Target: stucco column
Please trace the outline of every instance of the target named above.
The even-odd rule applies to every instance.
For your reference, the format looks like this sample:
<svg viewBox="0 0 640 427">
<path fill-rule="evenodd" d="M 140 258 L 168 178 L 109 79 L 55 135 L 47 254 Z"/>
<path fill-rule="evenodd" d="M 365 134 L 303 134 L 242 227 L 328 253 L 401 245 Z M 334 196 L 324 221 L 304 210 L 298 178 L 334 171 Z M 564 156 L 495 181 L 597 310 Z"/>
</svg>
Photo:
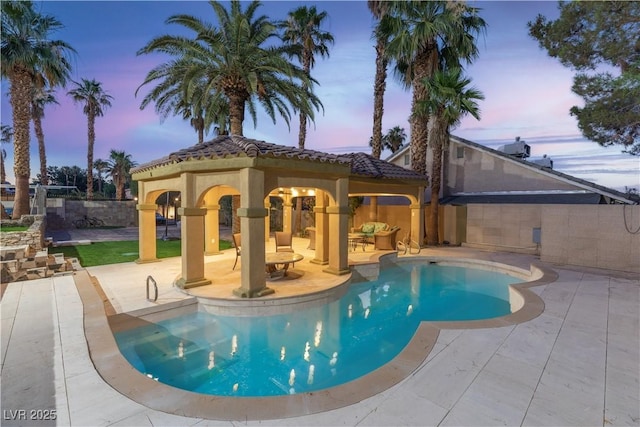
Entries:
<svg viewBox="0 0 640 427">
<path fill-rule="evenodd" d="M 216 204 L 205 204 L 206 211 L 205 220 L 205 255 L 212 255 L 221 254 L 219 246 L 219 215 L 220 205 Z"/>
<path fill-rule="evenodd" d="M 139 229 L 139 257 L 136 261 L 136 263 L 158 262 L 156 251 L 156 232 L 155 213 L 157 208 L 157 204 L 139 204 L 135 206 L 138 211 Z"/>
<path fill-rule="evenodd" d="M 270 228 L 271 214 L 270 207 L 271 209 L 270 198 L 268 195 L 265 199 L 264 204 L 267 214 L 265 218 L 265 232 L 264 236 L 265 240 L 265 243 L 268 243 L 269 241 L 271 229 Z"/>
<path fill-rule="evenodd" d="M 416 242 L 422 247 L 422 243 L 424 232 L 424 206 L 421 202 L 416 204 L 411 204 L 410 207 L 411 216 L 410 223 L 410 235 L 412 240 Z"/>
<path fill-rule="evenodd" d="M 328 218 L 326 213 L 327 201 L 327 196 L 325 192 L 321 190 L 316 190 L 316 203 L 314 207 L 315 223 L 316 232 L 315 239 L 315 257 L 310 262 L 317 264 L 324 265 L 329 264 L 329 233 Z"/>
<path fill-rule="evenodd" d="M 285 192 L 283 199 L 283 232 L 292 232 L 293 211 L 292 196 L 290 192 Z"/>
<path fill-rule="evenodd" d="M 206 214 L 206 210 L 201 208 L 193 207 L 179 207 L 178 212 L 181 217 L 181 228 L 182 274 L 177 283 L 178 286 L 185 289 L 200 286 L 208 285 L 212 282 L 204 277 L 204 218 Z"/>
<path fill-rule="evenodd" d="M 336 205 L 326 207 L 326 212 L 328 216 L 329 230 L 329 266 L 322 271 L 338 275 L 346 274 L 350 272 L 348 265 L 348 226 L 349 218 L 348 195 L 348 178 L 341 178 L 336 181 Z"/>
<path fill-rule="evenodd" d="M 241 246 L 242 250 L 241 275 L 241 287 L 233 290 L 234 295 L 244 298 L 252 298 L 270 294 L 274 291 L 266 286 L 265 257 L 265 243 L 263 237 L 265 233 L 265 219 L 267 212 L 264 206 L 264 172 L 256 169 L 246 168 L 240 171 L 240 180 L 241 206 L 237 211 L 241 226 Z"/>
</svg>

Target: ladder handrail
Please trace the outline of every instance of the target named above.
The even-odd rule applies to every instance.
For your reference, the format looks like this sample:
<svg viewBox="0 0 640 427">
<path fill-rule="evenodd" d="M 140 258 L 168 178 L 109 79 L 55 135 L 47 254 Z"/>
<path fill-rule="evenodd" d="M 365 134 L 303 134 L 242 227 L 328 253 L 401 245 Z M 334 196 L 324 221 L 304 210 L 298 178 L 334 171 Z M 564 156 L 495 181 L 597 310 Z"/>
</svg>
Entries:
<svg viewBox="0 0 640 427">
<path fill-rule="evenodd" d="M 420 244 L 416 241 L 412 239 L 408 232 L 403 240 L 398 240 L 396 243 L 396 250 L 399 255 L 406 255 L 407 253 L 412 254 L 419 254 L 421 250 Z"/>
<path fill-rule="evenodd" d="M 146 280 L 146 296 L 147 300 L 155 302 L 156 300 L 157 302 L 158 294 L 158 289 L 157 284 L 154 278 L 150 275 L 149 275 Z M 155 295 L 154 296 L 153 300 L 150 299 L 149 294 L 149 283 L 152 282 L 154 286 Z"/>
</svg>

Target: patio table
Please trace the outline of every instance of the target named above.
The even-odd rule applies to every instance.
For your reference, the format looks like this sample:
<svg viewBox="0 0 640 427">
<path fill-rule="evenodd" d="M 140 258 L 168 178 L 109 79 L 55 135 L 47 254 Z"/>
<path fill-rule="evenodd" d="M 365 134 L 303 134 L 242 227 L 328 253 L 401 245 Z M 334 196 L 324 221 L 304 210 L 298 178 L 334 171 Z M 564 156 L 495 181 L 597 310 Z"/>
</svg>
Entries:
<svg viewBox="0 0 640 427">
<path fill-rule="evenodd" d="M 348 244 L 352 251 L 356 251 L 355 250 L 358 244 L 361 244 L 364 253 L 367 242 L 367 236 L 363 233 L 348 233 Z"/>
<path fill-rule="evenodd" d="M 266 271 L 269 275 L 270 278 L 286 276 L 289 265 L 302 260 L 304 257 L 300 254 L 292 252 L 270 252 L 265 254 L 265 259 Z"/>
</svg>

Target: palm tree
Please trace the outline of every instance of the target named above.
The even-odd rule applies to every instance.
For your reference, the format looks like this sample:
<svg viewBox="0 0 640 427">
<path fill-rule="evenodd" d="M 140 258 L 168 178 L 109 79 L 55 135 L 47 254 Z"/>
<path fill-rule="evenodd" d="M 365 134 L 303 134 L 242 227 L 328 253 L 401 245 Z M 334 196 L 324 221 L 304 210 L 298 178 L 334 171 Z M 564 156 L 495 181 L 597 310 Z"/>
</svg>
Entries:
<svg viewBox="0 0 640 427">
<path fill-rule="evenodd" d="M 0 140 L 2 144 L 11 144 L 13 136 L 13 131 L 11 127 L 7 125 L 1 124 L 1 138 Z M 4 184 L 6 180 L 5 164 L 5 160 L 7 153 L 4 148 L 0 148 L 0 184 Z M 0 218 L 4 219 L 8 219 L 10 218 L 1 202 L 0 203 Z M 0 189 L 0 193 L 4 193 L 4 189 Z"/>
<path fill-rule="evenodd" d="M 9 81 L 10 86 L 9 93 L 12 110 L 14 135 L 14 169 L 16 190 L 13 214 L 14 220 L 29 212 L 30 157 L 29 153 L 32 88 L 36 76 L 41 75 L 50 83 L 64 85 L 71 69 L 70 63 L 65 56 L 75 51 L 64 41 L 48 39 L 52 32 L 62 28 L 62 24 L 52 16 L 39 14 L 34 9 L 32 1 L 4 1 L 2 5 L 1 76 Z"/>
<path fill-rule="evenodd" d="M 87 170 L 87 191 L 86 196 L 87 200 L 93 200 L 93 155 L 95 139 L 95 118 L 103 116 L 105 107 L 111 107 L 111 101 L 113 97 L 105 92 L 100 83 L 94 79 L 90 80 L 82 78 L 81 82 L 73 82 L 77 87 L 68 92 L 74 102 L 83 104 L 83 113 L 87 116 L 88 130 Z"/>
<path fill-rule="evenodd" d="M 387 149 L 394 153 L 400 149 L 403 145 L 407 137 L 404 128 L 399 126 L 395 126 L 394 128 L 389 129 L 385 135 L 384 134 L 382 138 L 381 149 Z M 374 139 L 375 138 L 371 137 L 369 143 L 370 147 L 374 147 Z"/>
<path fill-rule="evenodd" d="M 60 166 L 60 171 L 65 178 L 65 186 L 69 186 L 69 177 L 71 174 L 71 168 L 68 166 L 62 166 L 61 168 Z"/>
<path fill-rule="evenodd" d="M 116 187 L 116 200 L 121 201 L 124 196 L 125 185 L 128 181 L 130 177 L 130 171 L 137 163 L 132 160 L 130 154 L 126 154 L 123 150 L 112 150 L 110 151 L 109 164 L 109 173 L 112 178 L 114 186 Z"/>
<path fill-rule="evenodd" d="M 277 27 L 265 16 L 255 17 L 256 10 L 261 4 L 257 1 L 251 2 L 243 12 L 239 1 L 233 0 L 229 12 L 219 2 L 210 1 L 219 25 L 215 26 L 190 15 L 174 15 L 167 19 L 166 24 L 179 24 L 196 33 L 194 38 L 166 35 L 155 38 L 139 51 L 137 55 L 155 53 L 167 53 L 179 59 L 188 59 L 183 75 L 186 85 L 193 81 L 203 85 L 204 94 L 224 94 L 229 104 L 229 116 L 231 134 L 242 135 L 246 106 L 256 124 L 255 100 L 259 102 L 274 122 L 276 111 L 289 124 L 291 113 L 289 106 L 313 119 L 313 109 L 321 105 L 316 96 L 306 89 L 312 81 L 301 68 L 295 66 L 286 59 L 284 47 L 275 44 L 271 41 L 277 38 Z M 148 75 L 144 82 L 149 81 L 152 76 Z"/>
<path fill-rule="evenodd" d="M 424 80 L 431 78 L 442 65 L 454 66 L 463 61 L 470 62 L 477 56 L 476 35 L 483 31 L 486 26 L 485 21 L 478 16 L 478 9 L 461 2 L 433 1 L 407 1 L 405 2 L 394 2 L 387 15 L 385 31 L 389 38 L 386 54 L 396 62 L 395 74 L 406 88 L 412 88 L 412 104 L 410 122 L 411 144 L 411 169 L 426 175 L 426 151 L 428 140 L 428 116 L 416 114 L 417 104 L 430 98 Z"/>
<path fill-rule="evenodd" d="M 326 10 L 318 13 L 315 6 L 302 6 L 289 12 L 287 19 L 279 24 L 280 28 L 284 29 L 282 40 L 289 49 L 289 55 L 298 59 L 306 75 L 310 77 L 310 71 L 315 64 L 315 55 L 320 55 L 322 58 L 329 57 L 329 45 L 334 44 L 334 38 L 329 32 L 321 30 L 321 27 L 328 16 Z M 303 111 L 300 111 L 299 142 L 299 148 L 303 149 L 305 146 L 307 117 Z M 308 90 L 306 79 L 302 84 L 304 89 Z"/>
<path fill-rule="evenodd" d="M 200 80 L 190 81 L 185 79 L 187 70 L 191 67 L 196 67 L 198 63 L 191 63 L 191 58 L 186 57 L 161 64 L 148 73 L 146 78 L 136 91 L 136 95 L 143 86 L 154 81 L 161 82 L 143 98 L 140 109 L 146 108 L 150 103 L 155 102 L 155 109 L 162 122 L 170 115 L 181 115 L 184 120 L 189 120 L 191 125 L 198 134 L 198 143 L 204 143 L 204 135 L 214 124 L 221 132 L 225 132 L 228 113 L 228 100 L 220 93 L 207 93 L 205 81 Z"/>
<path fill-rule="evenodd" d="M 73 178 L 72 185 L 77 187 L 78 185 L 78 177 L 82 175 L 82 170 L 78 165 L 74 165 L 69 168 L 69 173 Z"/>
<path fill-rule="evenodd" d="M 431 178 L 431 197 L 429 221 L 427 229 L 427 244 L 432 245 L 438 244 L 438 219 L 439 197 L 441 183 L 442 159 L 443 148 L 449 143 L 450 128 L 458 125 L 463 117 L 469 114 L 478 120 L 480 119 L 479 107 L 476 101 L 484 99 L 483 93 L 474 88 L 466 88 L 471 84 L 471 79 L 464 77 L 461 69 L 456 67 L 448 70 L 436 72 L 432 79 L 425 79 L 423 83 L 429 92 L 429 99 L 418 103 L 417 114 L 427 114 L 431 117 L 432 123 L 429 140 L 433 151 L 432 169 L 430 174 Z"/>
<path fill-rule="evenodd" d="M 1 138 L 0 140 L 2 144 L 11 144 L 13 137 L 13 130 L 11 126 L 2 124 L 1 127 Z M 7 153 L 5 149 L 1 147 L 0 152 L 0 184 L 4 184 L 6 181 L 5 160 Z"/>
<path fill-rule="evenodd" d="M 329 56 L 329 45 L 334 43 L 334 38 L 330 33 L 320 29 L 328 15 L 326 11 L 318 13 L 315 6 L 302 6 L 289 12 L 287 19 L 278 25 L 284 30 L 282 40 L 289 49 L 289 55 L 298 59 L 306 75 L 310 77 L 310 71 L 315 64 L 315 54 L 319 55 L 323 58 Z M 306 139 L 307 117 L 304 111 L 299 112 L 299 148 L 304 150 Z M 296 201 L 296 216 L 295 231 L 299 232 L 302 227 L 302 197 L 298 197 Z M 302 85 L 304 89 L 308 91 L 307 82 L 303 80 Z"/>
<path fill-rule="evenodd" d="M 42 118 L 44 118 L 44 111 L 47 104 L 58 104 L 58 103 L 53 94 L 53 90 L 40 87 L 34 87 L 31 102 L 31 114 L 34 125 L 34 129 L 38 142 L 40 166 L 40 183 L 43 185 L 48 185 L 47 165 L 45 144 L 43 128 L 42 127 Z"/>
<path fill-rule="evenodd" d="M 102 175 L 104 171 L 105 172 L 108 171 L 109 167 L 109 163 L 107 161 L 100 159 L 96 159 L 93 163 L 94 168 L 98 174 L 98 192 L 102 194 L 102 185 L 103 179 Z"/>
<path fill-rule="evenodd" d="M 256 17 L 256 10 L 261 4 L 257 1 L 250 2 L 243 12 L 239 1 L 232 0 L 229 12 L 217 1 L 209 1 L 217 19 L 218 27 L 190 15 L 173 15 L 165 23 L 182 25 L 196 34 L 193 38 L 166 35 L 155 38 L 139 51 L 137 55 L 155 53 L 167 53 L 175 57 L 181 68 L 184 79 L 181 87 L 202 87 L 203 96 L 214 96 L 217 104 L 222 95 L 228 103 L 228 121 L 231 134 L 242 135 L 246 107 L 256 126 L 256 101 L 260 103 L 275 124 L 276 112 L 284 119 L 288 126 L 291 118 L 290 106 L 313 120 L 315 111 L 321 104 L 318 98 L 308 89 L 314 81 L 301 68 L 294 65 L 286 58 L 287 48 L 274 42 L 278 38 L 277 25 L 264 16 Z M 239 204 L 239 197 L 235 196 L 233 200 L 234 210 L 233 232 L 239 232 L 239 222 L 235 213 Z M 144 84 L 154 79 L 150 72 Z"/>
<path fill-rule="evenodd" d="M 399 126 L 395 126 L 387 131 L 387 134 L 383 138 L 383 148 L 390 150 L 393 154 L 400 149 L 403 145 L 407 137 L 404 128 Z"/>
<path fill-rule="evenodd" d="M 373 129 L 371 145 L 372 149 L 372 156 L 379 159 L 383 146 L 382 121 L 384 110 L 384 95 L 386 88 L 386 81 L 388 61 L 386 54 L 386 45 L 388 40 L 388 36 L 384 31 L 384 19 L 389 9 L 390 1 L 368 0 L 368 7 L 374 17 L 378 22 L 374 30 L 374 36 L 376 40 L 376 70 L 374 82 L 374 100 L 373 123 Z"/>
</svg>

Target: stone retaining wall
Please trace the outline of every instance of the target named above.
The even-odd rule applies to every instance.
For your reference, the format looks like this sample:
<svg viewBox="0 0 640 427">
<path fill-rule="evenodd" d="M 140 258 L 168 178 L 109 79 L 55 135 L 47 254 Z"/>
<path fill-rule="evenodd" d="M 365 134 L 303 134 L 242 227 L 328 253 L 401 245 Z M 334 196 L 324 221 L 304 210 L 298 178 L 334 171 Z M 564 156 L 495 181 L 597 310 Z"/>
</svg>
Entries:
<svg viewBox="0 0 640 427">
<path fill-rule="evenodd" d="M 32 250 L 39 251 L 44 248 L 44 238 L 46 226 L 46 217 L 43 215 L 25 215 L 19 220 L 2 220 L 2 226 L 23 226 L 30 225 L 29 229 L 25 231 L 6 232 L 0 233 L 0 246 L 4 247 L 17 246 L 23 246 L 28 245 Z"/>
</svg>

